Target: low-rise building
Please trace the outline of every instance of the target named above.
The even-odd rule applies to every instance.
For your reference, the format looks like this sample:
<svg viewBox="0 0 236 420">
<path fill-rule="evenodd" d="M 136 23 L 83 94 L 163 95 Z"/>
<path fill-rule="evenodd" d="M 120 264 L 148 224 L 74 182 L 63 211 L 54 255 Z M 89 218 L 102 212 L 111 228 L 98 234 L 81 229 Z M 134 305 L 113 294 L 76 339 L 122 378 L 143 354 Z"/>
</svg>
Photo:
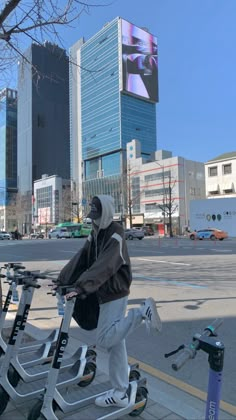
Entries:
<svg viewBox="0 0 236 420">
<path fill-rule="evenodd" d="M 204 163 L 188 160 L 182 157 L 172 155 L 171 151 L 160 150 L 156 151 L 150 156 L 142 156 L 140 144 L 139 140 L 133 140 L 127 144 L 127 179 L 128 191 L 130 188 L 130 203 L 132 203 L 132 217 L 134 218 L 138 215 L 143 215 L 143 223 L 149 225 L 155 225 L 156 230 L 160 233 L 167 233 L 169 226 L 169 218 L 167 213 L 162 210 L 169 206 L 171 213 L 173 233 L 180 234 L 184 232 L 189 226 L 189 204 L 190 200 L 205 198 L 205 182 Z"/>
<path fill-rule="evenodd" d="M 49 176 L 44 174 L 41 179 L 34 181 L 34 193 L 32 203 L 32 227 L 34 230 L 39 228 L 47 231 L 50 226 L 54 226 L 61 222 L 71 220 L 72 214 L 72 206 L 71 181 L 62 179 L 62 178 L 56 175 Z"/>
<path fill-rule="evenodd" d="M 236 151 L 234 152 L 225 153 L 205 163 L 206 194 L 206 198 L 217 198 L 236 197 Z"/>
</svg>

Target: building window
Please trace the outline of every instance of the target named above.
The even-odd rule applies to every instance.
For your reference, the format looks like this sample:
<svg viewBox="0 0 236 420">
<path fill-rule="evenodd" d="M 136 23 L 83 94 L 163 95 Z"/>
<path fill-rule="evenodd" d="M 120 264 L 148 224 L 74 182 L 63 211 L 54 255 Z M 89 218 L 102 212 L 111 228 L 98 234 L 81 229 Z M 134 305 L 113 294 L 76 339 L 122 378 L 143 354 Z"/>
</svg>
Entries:
<svg viewBox="0 0 236 420">
<path fill-rule="evenodd" d="M 217 166 L 213 166 L 215 167 L 209 167 L 208 171 L 209 177 L 217 176 Z"/>
<path fill-rule="evenodd" d="M 230 164 L 226 164 L 222 166 L 222 171 L 223 175 L 230 174 L 232 173 L 232 165 Z"/>
</svg>

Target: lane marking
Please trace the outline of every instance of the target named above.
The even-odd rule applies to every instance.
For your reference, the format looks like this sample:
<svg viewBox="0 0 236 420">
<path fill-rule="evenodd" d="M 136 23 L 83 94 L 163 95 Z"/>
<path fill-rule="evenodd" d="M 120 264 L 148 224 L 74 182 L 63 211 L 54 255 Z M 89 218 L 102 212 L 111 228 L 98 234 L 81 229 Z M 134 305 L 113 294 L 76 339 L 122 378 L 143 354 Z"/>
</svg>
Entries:
<svg viewBox="0 0 236 420">
<path fill-rule="evenodd" d="M 187 266 L 191 266 L 191 264 L 185 263 L 175 262 L 160 260 L 154 260 L 143 258 L 136 258 L 136 260 L 138 260 L 150 262 L 161 263 L 175 265 Z"/>
<path fill-rule="evenodd" d="M 155 277 L 148 277 L 144 275 L 136 274 L 138 273 L 133 273 L 133 278 L 142 278 L 143 280 L 156 281 L 170 285 L 176 285 L 188 287 L 197 288 L 208 288 L 208 286 L 204 285 L 196 285 L 192 283 L 189 283 L 181 281 L 176 280 L 159 278 Z"/>
<path fill-rule="evenodd" d="M 232 250 L 228 249 L 210 249 L 212 251 L 221 252 L 225 253 L 223 252 L 234 252 Z"/>
<path fill-rule="evenodd" d="M 155 368 L 145 363 L 134 358 L 129 356 L 128 358 L 130 364 L 138 363 L 140 368 L 145 372 L 171 385 L 176 387 L 181 390 L 205 402 L 207 401 L 207 393 L 202 391 L 199 389 L 182 381 Z M 220 402 L 220 409 L 236 417 L 236 406 L 235 406 L 222 400 Z"/>
</svg>

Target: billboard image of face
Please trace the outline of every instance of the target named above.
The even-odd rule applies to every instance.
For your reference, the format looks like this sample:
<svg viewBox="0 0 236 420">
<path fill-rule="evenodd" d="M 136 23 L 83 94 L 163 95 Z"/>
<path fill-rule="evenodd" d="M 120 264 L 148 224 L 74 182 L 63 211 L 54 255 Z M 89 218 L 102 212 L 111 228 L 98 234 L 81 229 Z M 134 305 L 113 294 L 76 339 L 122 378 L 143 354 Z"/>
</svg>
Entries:
<svg viewBox="0 0 236 420">
<path fill-rule="evenodd" d="M 154 102 L 158 102 L 158 73 L 157 50 L 157 38 L 144 30 L 135 26 L 132 24 L 122 19 L 122 64 L 123 86 L 123 91 L 131 93 L 147 99 Z"/>
</svg>

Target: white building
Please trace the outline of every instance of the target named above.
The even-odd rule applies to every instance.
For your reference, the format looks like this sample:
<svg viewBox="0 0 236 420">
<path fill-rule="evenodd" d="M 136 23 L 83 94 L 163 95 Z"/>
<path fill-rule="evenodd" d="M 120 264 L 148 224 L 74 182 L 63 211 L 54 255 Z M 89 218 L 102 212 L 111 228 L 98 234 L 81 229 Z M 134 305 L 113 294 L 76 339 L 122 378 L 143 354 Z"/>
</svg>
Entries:
<svg viewBox="0 0 236 420">
<path fill-rule="evenodd" d="M 217 198 L 236 197 L 236 152 L 229 152 L 221 155 L 205 163 L 206 194 L 206 198 Z"/>
<path fill-rule="evenodd" d="M 130 185 L 132 200 L 132 211 L 135 225 L 135 215 L 143 214 L 144 224 L 153 224 L 157 226 L 157 229 L 161 230 L 161 225 L 165 224 L 165 232 L 167 231 L 168 225 L 167 216 L 163 214 L 163 210 L 158 206 L 162 206 L 171 200 L 173 204 L 173 211 L 172 220 L 174 233 L 183 233 L 185 229 L 189 226 L 189 204 L 190 200 L 205 198 L 205 184 L 204 163 L 188 160 L 182 157 L 173 157 L 171 152 L 163 150 L 156 151 L 149 159 L 141 156 L 141 149 L 139 140 L 133 140 L 127 144 L 128 187 Z"/>
<path fill-rule="evenodd" d="M 34 181 L 34 193 L 32 207 L 32 213 L 33 217 L 32 224 L 33 229 L 37 229 L 39 226 L 46 230 L 49 226 L 57 224 L 66 220 L 71 219 L 72 208 L 71 191 L 71 181 L 62 179 L 62 178 L 56 175 L 49 176 L 44 174 L 41 179 Z"/>
</svg>

